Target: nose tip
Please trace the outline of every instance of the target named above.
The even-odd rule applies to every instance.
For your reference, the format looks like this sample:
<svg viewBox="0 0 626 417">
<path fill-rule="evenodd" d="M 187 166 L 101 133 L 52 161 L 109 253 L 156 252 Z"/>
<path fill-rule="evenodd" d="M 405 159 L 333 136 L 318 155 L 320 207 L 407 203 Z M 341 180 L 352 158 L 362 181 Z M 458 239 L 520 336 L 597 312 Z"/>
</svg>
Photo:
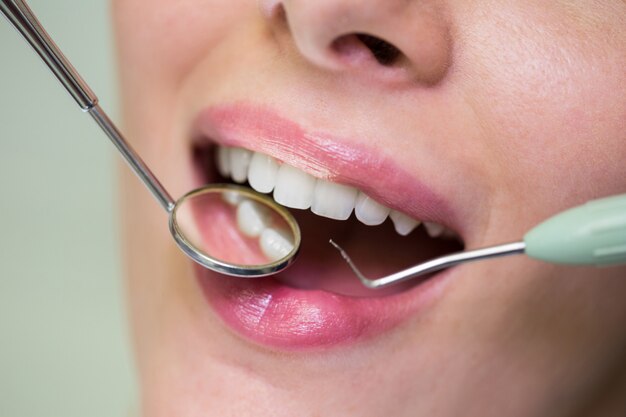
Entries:
<svg viewBox="0 0 626 417">
<path fill-rule="evenodd" d="M 402 0 L 370 0 L 366 2 L 357 0 L 259 0 L 261 11 L 272 25 L 279 21 L 283 24 L 301 56 L 314 65 L 325 70 L 364 73 L 370 78 L 377 75 L 385 78 L 390 67 L 401 68 L 408 77 L 428 84 L 435 84 L 445 76 L 451 60 L 452 40 L 444 12 L 433 2 L 417 2 Z"/>
</svg>

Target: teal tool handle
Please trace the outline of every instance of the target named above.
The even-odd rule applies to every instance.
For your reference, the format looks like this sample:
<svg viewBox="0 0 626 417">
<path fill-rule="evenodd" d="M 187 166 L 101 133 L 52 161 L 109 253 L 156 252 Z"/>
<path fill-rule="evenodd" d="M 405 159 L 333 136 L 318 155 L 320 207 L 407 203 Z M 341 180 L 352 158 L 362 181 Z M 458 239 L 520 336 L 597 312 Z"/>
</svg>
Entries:
<svg viewBox="0 0 626 417">
<path fill-rule="evenodd" d="M 550 218 L 529 231 L 524 237 L 526 248 L 525 253 L 530 257 L 554 263 L 577 265 L 593 265 L 600 266 L 607 265 L 626 264 L 626 194 L 591 201 L 585 204 L 565 211 Z"/>
</svg>

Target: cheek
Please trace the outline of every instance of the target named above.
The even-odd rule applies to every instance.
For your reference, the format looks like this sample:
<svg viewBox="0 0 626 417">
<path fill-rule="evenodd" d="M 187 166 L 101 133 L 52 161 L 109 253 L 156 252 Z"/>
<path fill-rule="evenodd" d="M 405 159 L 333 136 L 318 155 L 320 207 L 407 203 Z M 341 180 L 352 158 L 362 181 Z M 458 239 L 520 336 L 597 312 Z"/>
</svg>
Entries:
<svg viewBox="0 0 626 417">
<path fill-rule="evenodd" d="M 206 53 L 219 42 L 225 31 L 235 26 L 244 13 L 257 10 L 250 7 L 245 0 L 113 0 L 113 16 L 119 62 L 124 82 L 131 78 L 133 84 L 163 88 L 179 82 Z"/>
<path fill-rule="evenodd" d="M 526 8 L 521 4 L 508 9 L 502 8 L 490 15 L 474 15 L 470 34 L 461 46 L 464 53 L 459 61 L 468 75 L 467 94 L 486 132 L 484 145 L 500 154 L 500 179 L 528 192 L 550 195 L 557 204 L 617 192 L 626 185 L 626 127 L 626 102 L 624 94 L 626 60 L 624 31 L 608 38 L 601 30 L 583 29 L 574 22 L 558 16 L 556 6 L 535 6 Z M 619 22 L 611 25 L 619 29 Z"/>
</svg>

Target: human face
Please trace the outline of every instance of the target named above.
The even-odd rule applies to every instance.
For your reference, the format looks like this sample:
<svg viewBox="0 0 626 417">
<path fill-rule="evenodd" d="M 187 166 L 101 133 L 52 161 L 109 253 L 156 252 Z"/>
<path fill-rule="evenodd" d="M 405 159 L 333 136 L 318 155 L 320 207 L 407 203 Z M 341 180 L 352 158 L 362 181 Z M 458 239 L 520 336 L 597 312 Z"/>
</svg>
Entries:
<svg viewBox="0 0 626 417">
<path fill-rule="evenodd" d="M 492 1 L 306 0 L 115 0 L 114 9 L 126 133 L 174 196 L 207 182 L 214 162 L 198 162 L 196 156 L 217 143 L 261 152 L 320 179 L 353 186 L 389 207 L 417 219 L 443 224 L 461 235 L 464 246 L 472 248 L 515 240 L 544 218 L 590 199 L 626 192 L 626 3 L 619 0 Z M 624 411 L 625 387 L 607 389 L 626 375 L 623 352 L 626 346 L 626 268 L 557 267 L 520 256 L 456 267 L 402 291 L 362 298 L 340 258 L 322 240 L 343 238 L 372 272 L 421 259 L 442 244 L 440 239 L 427 239 L 420 225 L 408 239 L 395 236 L 390 223 L 372 228 L 311 217 L 303 220 L 303 258 L 279 278 L 243 281 L 200 271 L 176 249 L 168 233 L 164 213 L 138 182 L 125 171 L 122 190 L 129 297 L 145 416 L 305 415 L 398 416 L 570 415 L 583 408 L 587 414 L 613 399 L 612 407 Z"/>
</svg>

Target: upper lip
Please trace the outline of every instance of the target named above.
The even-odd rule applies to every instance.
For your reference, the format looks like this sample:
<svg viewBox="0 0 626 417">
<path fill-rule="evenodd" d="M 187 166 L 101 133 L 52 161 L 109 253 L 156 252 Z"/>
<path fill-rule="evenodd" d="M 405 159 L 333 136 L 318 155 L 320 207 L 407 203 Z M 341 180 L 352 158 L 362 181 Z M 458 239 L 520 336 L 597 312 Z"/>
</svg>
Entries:
<svg viewBox="0 0 626 417">
<path fill-rule="evenodd" d="M 454 204 L 450 199 L 398 165 L 391 157 L 354 140 L 333 135 L 327 132 L 308 131 L 298 124 L 283 117 L 272 108 L 246 102 L 238 102 L 229 104 L 210 106 L 200 111 L 193 124 L 191 135 L 195 144 L 200 145 L 209 141 L 226 146 L 240 147 L 266 154 L 300 169 L 316 177 L 356 187 L 375 199 L 391 208 L 401 211 L 418 220 L 439 223 L 455 231 L 465 240 L 466 225 L 462 221 L 469 216 L 462 214 L 463 207 Z"/>
</svg>

